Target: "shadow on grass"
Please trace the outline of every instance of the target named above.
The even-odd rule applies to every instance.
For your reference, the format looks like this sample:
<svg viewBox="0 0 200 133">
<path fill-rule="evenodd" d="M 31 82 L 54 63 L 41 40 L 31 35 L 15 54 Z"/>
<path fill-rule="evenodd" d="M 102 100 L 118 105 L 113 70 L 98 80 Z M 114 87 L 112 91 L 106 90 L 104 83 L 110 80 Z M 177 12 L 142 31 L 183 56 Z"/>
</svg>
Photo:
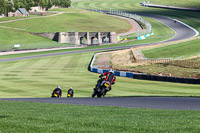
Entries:
<svg viewBox="0 0 200 133">
<path fill-rule="evenodd" d="M 11 116 L 4 115 L 0 115 L 0 119 L 7 118 Z"/>
</svg>

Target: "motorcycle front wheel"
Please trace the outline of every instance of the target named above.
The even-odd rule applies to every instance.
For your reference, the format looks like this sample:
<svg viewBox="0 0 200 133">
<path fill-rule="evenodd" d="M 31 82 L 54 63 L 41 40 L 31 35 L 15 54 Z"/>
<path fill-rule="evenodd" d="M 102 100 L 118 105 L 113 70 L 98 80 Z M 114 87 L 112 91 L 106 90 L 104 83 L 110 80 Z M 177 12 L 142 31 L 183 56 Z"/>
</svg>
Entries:
<svg viewBox="0 0 200 133">
<path fill-rule="evenodd" d="M 96 95 L 96 91 L 94 89 L 92 96 L 93 97 L 97 96 Z"/>
</svg>

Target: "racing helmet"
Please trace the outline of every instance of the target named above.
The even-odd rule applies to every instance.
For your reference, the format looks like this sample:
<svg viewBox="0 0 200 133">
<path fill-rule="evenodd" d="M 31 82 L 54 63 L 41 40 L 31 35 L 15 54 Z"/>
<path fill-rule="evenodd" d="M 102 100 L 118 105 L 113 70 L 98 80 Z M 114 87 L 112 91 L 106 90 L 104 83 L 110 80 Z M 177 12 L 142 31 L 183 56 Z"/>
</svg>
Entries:
<svg viewBox="0 0 200 133">
<path fill-rule="evenodd" d="M 113 69 L 109 69 L 109 72 L 114 74 L 114 70 Z"/>
<path fill-rule="evenodd" d="M 73 89 L 71 86 L 70 89 Z"/>
<path fill-rule="evenodd" d="M 60 85 L 58 85 L 57 88 L 61 89 Z"/>
</svg>

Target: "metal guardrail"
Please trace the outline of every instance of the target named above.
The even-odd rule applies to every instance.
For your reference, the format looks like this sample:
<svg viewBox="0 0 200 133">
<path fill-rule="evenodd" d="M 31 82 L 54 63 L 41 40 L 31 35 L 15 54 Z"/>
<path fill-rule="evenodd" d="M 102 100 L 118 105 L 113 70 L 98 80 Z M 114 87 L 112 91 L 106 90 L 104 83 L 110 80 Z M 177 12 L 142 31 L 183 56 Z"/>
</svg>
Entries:
<svg viewBox="0 0 200 133">
<path fill-rule="evenodd" d="M 58 48 L 71 47 L 77 47 L 73 44 L 69 44 L 53 43 L 46 43 L 42 42 L 40 43 L 36 43 L 28 44 L 30 43 L 24 44 L 1 44 L 0 47 L 0 52 L 13 51 L 25 50 L 29 50 L 44 49 Z M 18 45 L 17 47 L 15 46 Z"/>
</svg>

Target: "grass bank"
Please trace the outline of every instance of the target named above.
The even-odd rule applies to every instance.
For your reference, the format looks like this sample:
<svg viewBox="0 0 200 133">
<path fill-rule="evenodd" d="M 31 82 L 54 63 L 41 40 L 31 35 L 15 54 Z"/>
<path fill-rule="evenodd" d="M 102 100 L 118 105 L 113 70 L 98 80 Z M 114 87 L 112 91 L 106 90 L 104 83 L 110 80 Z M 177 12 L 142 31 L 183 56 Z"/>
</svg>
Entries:
<svg viewBox="0 0 200 133">
<path fill-rule="evenodd" d="M 83 32 L 102 31 L 100 32 L 107 31 L 114 31 L 119 33 L 127 31 L 132 27 L 130 25 L 126 20 L 114 17 L 113 17 L 98 13 L 85 11 L 86 12 L 80 12 L 80 10 L 71 9 L 69 9 L 70 13 L 67 13 L 67 9 L 66 8 L 64 14 L 56 16 L 42 17 L 35 18 L 8 23 L 0 24 L 0 40 L 1 40 L 0 44 L 16 44 L 14 43 L 27 44 L 32 43 L 38 45 L 38 42 L 57 44 L 53 42 L 54 41 L 30 34 L 29 32 L 63 32 L 72 31 Z M 10 18 L 1 18 L 2 20 L 7 19 L 12 19 Z M 60 9 L 60 10 L 64 10 L 65 9 Z"/>
<path fill-rule="evenodd" d="M 5 45 L 8 44 L 19 44 L 24 45 L 24 44 L 28 45 L 32 44 L 33 46 L 38 44 L 42 45 L 42 43 L 47 43 L 56 45 L 57 44 L 59 43 L 53 41 L 49 39 L 34 35 L 31 34 L 25 30 L 19 30 L 12 28 L 7 29 L 7 28 L 0 27 L 0 38 L 1 40 L 0 45 L 0 49 L 2 50 L 7 48 L 5 47 L 9 47 Z"/>
<path fill-rule="evenodd" d="M 166 132 L 175 133 L 179 132 L 184 133 L 190 132 L 191 133 L 197 133 L 200 129 L 199 125 L 200 123 L 200 113 L 199 111 L 163 110 L 139 109 L 128 108 L 112 107 L 106 107 L 84 106 L 73 105 L 53 104 L 38 103 L 24 102 L 16 102 L 0 101 L 1 110 L 0 111 L 0 131 L 5 132 L 65 132 L 77 133 L 82 132 L 122 132 L 136 132 L 145 133 Z"/>
<path fill-rule="evenodd" d="M 92 12 L 85 12 L 83 13 L 67 13 L 60 15 L 42 18 L 34 18 L 32 19 L 19 21 L 10 23 L 0 24 L 2 26 L 14 27 L 20 28 L 24 28 L 29 32 L 65 32 L 69 30 L 78 31 L 76 32 L 87 31 L 115 31 L 119 33 L 130 30 L 130 24 L 125 20 L 114 17 L 111 17 L 103 14 Z"/>
<path fill-rule="evenodd" d="M 171 45 L 162 47 L 155 48 L 150 50 L 143 51 L 144 55 L 146 56 L 144 57 L 151 58 L 183 58 L 188 57 L 195 56 L 200 54 L 200 43 L 199 45 L 200 39 L 196 39 L 194 40 L 182 43 L 179 43 L 175 45 Z"/>
</svg>

